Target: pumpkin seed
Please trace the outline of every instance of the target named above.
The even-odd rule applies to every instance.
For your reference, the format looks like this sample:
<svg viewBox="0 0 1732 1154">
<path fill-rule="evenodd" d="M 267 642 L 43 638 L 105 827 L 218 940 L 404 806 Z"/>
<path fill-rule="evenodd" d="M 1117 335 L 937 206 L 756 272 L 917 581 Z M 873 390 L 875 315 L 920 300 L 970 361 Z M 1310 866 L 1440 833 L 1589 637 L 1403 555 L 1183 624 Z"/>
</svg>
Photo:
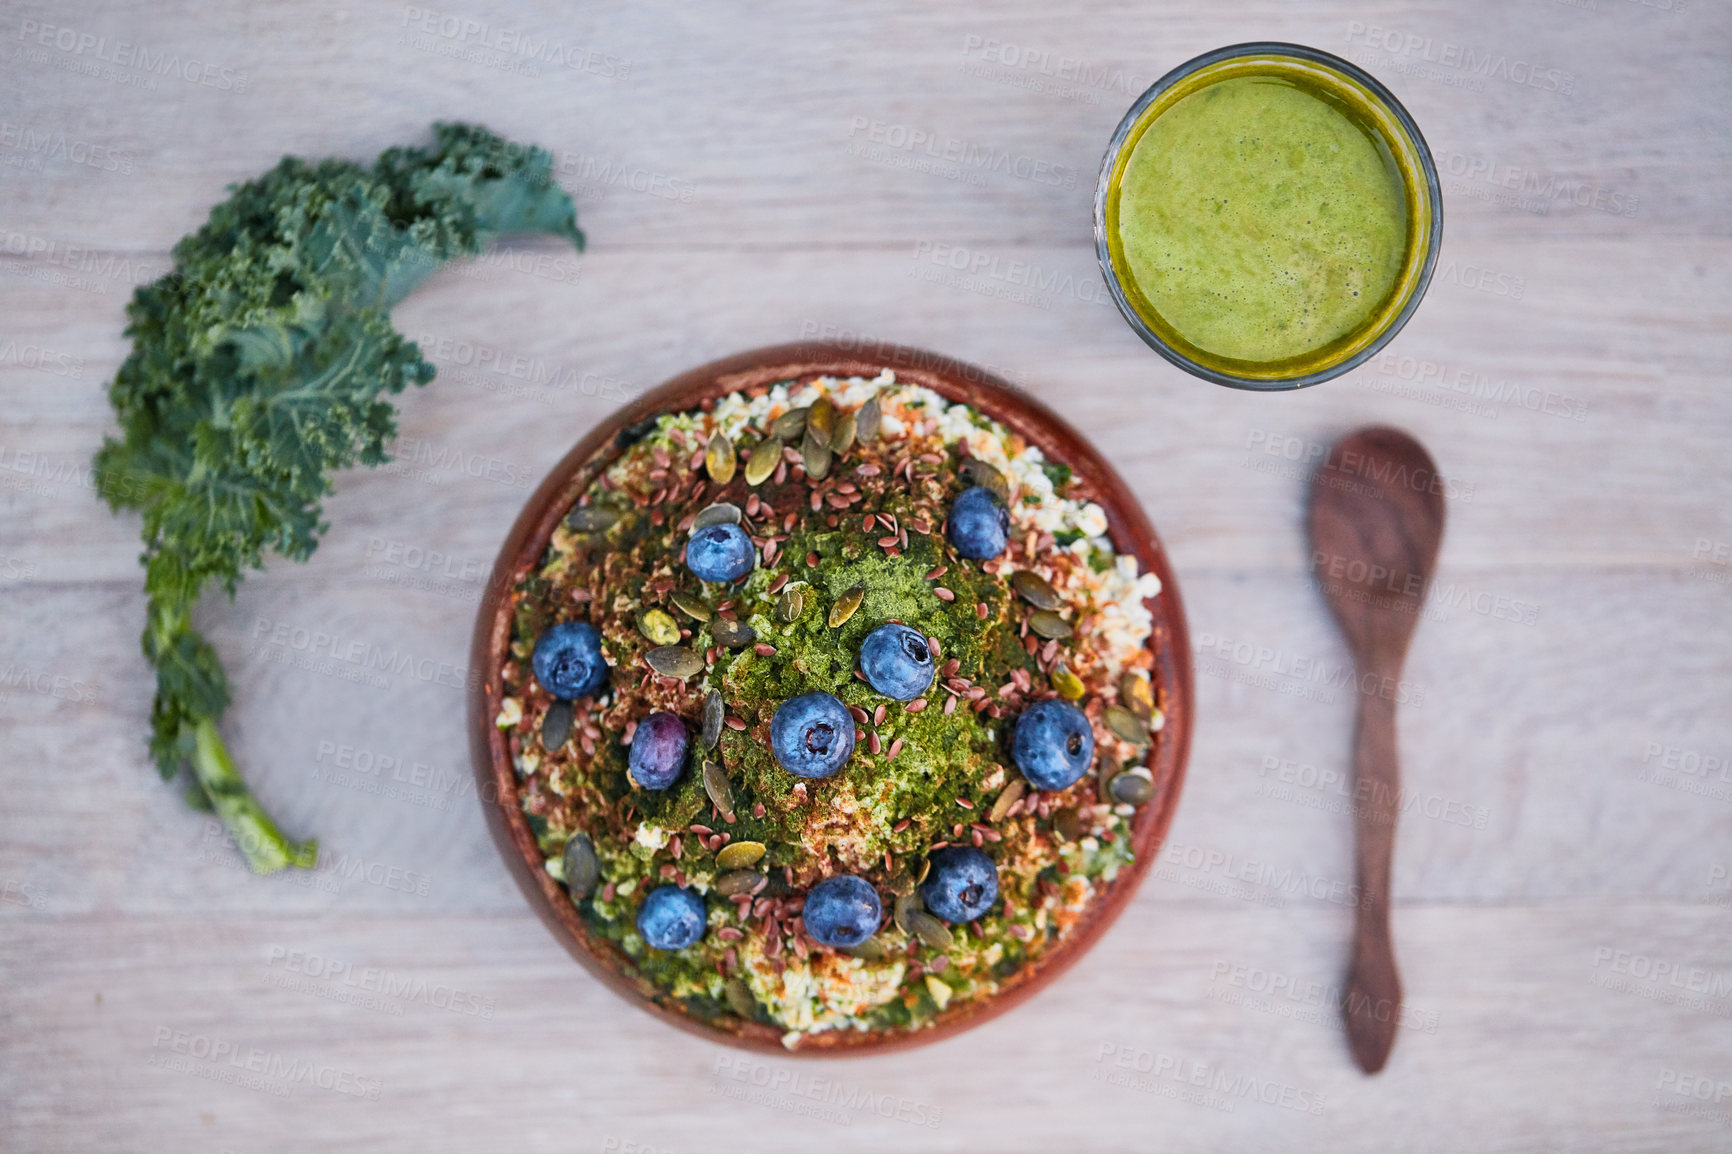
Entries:
<svg viewBox="0 0 1732 1154">
<path fill-rule="evenodd" d="M 757 486 L 769 477 L 780 462 L 783 444 L 780 438 L 773 436 L 761 442 L 753 449 L 747 460 L 744 471 L 745 480 L 749 486 Z"/>
<path fill-rule="evenodd" d="M 719 764 L 706 761 L 702 767 L 702 781 L 705 792 L 712 804 L 723 814 L 732 814 L 734 810 L 734 802 L 730 784 L 727 775 Z"/>
<path fill-rule="evenodd" d="M 692 533 L 715 524 L 726 523 L 740 524 L 742 517 L 742 513 L 738 506 L 728 502 L 717 502 L 706 507 L 695 516 L 691 528 Z"/>
<path fill-rule="evenodd" d="M 1097 768 L 1097 792 L 1099 802 L 1106 804 L 1112 802 L 1112 796 L 1110 790 L 1111 781 L 1119 773 L 1121 766 L 1117 759 L 1103 758 Z"/>
<path fill-rule="evenodd" d="M 1013 780 L 1001 791 L 988 814 L 988 821 L 993 824 L 1003 819 L 1008 811 L 1026 792 L 1026 784 L 1021 778 Z"/>
<path fill-rule="evenodd" d="M 711 437 L 706 447 L 705 456 L 706 470 L 714 484 L 726 486 L 735 475 L 737 458 L 732 442 L 719 429 Z"/>
<path fill-rule="evenodd" d="M 595 506 L 580 506 L 569 513 L 565 520 L 566 525 L 573 530 L 587 532 L 599 532 L 610 528 L 617 522 L 619 515 L 616 510 Z"/>
<path fill-rule="evenodd" d="M 649 608 L 639 614 L 637 620 L 639 631 L 649 640 L 659 646 L 676 646 L 681 639 L 679 627 L 670 614 L 659 608 Z"/>
<path fill-rule="evenodd" d="M 1125 708 L 1141 719 L 1150 719 L 1155 708 L 1150 683 L 1147 677 L 1136 671 L 1128 671 L 1120 681 L 1120 699 Z"/>
<path fill-rule="evenodd" d="M 739 649 L 751 644 L 756 640 L 756 631 L 747 623 L 732 619 L 717 617 L 710 625 L 711 632 L 716 641 L 731 649 Z"/>
<path fill-rule="evenodd" d="M 673 593 L 670 599 L 676 608 L 696 622 L 708 622 L 712 616 L 710 608 L 698 597 L 685 593 Z"/>
<path fill-rule="evenodd" d="M 577 833 L 568 840 L 564 849 L 562 861 L 564 877 L 571 898 L 575 902 L 585 899 L 593 892 L 599 879 L 599 863 L 591 839 L 583 833 Z"/>
<path fill-rule="evenodd" d="M 867 961 L 880 961 L 887 957 L 887 951 L 881 940 L 875 935 L 855 946 L 843 948 L 842 952 Z"/>
<path fill-rule="evenodd" d="M 1116 706 L 1107 706 L 1102 712 L 1102 719 L 1107 727 L 1114 735 L 1127 742 L 1140 746 L 1149 745 L 1149 737 L 1146 725 L 1127 710 Z"/>
<path fill-rule="evenodd" d="M 832 629 L 840 628 L 851 618 L 861 605 L 865 594 L 864 586 L 857 585 L 841 594 L 832 606 L 828 618 L 828 626 Z"/>
<path fill-rule="evenodd" d="M 803 613 L 805 602 L 804 586 L 788 586 L 780 596 L 775 607 L 775 616 L 777 621 L 785 625 L 790 624 L 799 619 Z"/>
<path fill-rule="evenodd" d="M 1028 623 L 1030 630 L 1042 638 L 1051 639 L 1065 639 L 1072 635 L 1072 627 L 1057 613 L 1045 610 L 1037 610 L 1029 615 Z"/>
<path fill-rule="evenodd" d="M 808 436 L 816 440 L 826 448 L 830 447 L 836 420 L 836 411 L 833 402 L 827 398 L 820 398 L 809 408 L 806 422 L 805 431 Z"/>
<path fill-rule="evenodd" d="M 954 935 L 940 920 L 924 910 L 913 910 L 906 916 L 911 933 L 929 947 L 940 950 L 950 949 L 954 942 Z"/>
<path fill-rule="evenodd" d="M 909 919 L 913 913 L 923 912 L 921 899 L 917 892 L 912 892 L 899 896 L 893 906 L 893 924 L 904 933 L 912 937 L 913 933 Z"/>
<path fill-rule="evenodd" d="M 1150 777 L 1133 771 L 1120 773 L 1110 780 L 1109 791 L 1114 801 L 1126 804 L 1140 805 L 1150 800 L 1154 794 L 1154 783 Z"/>
<path fill-rule="evenodd" d="M 920 867 L 915 877 L 916 885 L 923 884 L 926 880 L 930 872 L 931 866 L 931 858 L 928 856 L 922 860 Z"/>
<path fill-rule="evenodd" d="M 756 892 L 762 884 L 767 882 L 765 875 L 750 869 L 742 869 L 720 875 L 715 882 L 715 889 L 719 896 L 728 897 L 740 894 Z"/>
<path fill-rule="evenodd" d="M 802 443 L 802 462 L 809 477 L 814 480 L 822 480 L 828 475 L 832 462 L 832 454 L 826 444 L 820 442 L 809 429 Z"/>
<path fill-rule="evenodd" d="M 1061 665 L 1055 667 L 1048 677 L 1052 685 L 1062 698 L 1073 701 L 1080 699 L 1086 691 L 1083 682 L 1066 668 Z"/>
<path fill-rule="evenodd" d="M 569 738 L 573 727 L 573 710 L 571 704 L 565 701 L 554 701 L 544 715 L 540 733 L 542 745 L 549 752 L 556 751 L 564 746 Z"/>
<path fill-rule="evenodd" d="M 646 661 L 657 674 L 683 680 L 701 672 L 705 666 L 703 658 L 685 646 L 673 645 L 664 645 L 650 650 L 645 656 Z"/>
<path fill-rule="evenodd" d="M 1010 504 L 1009 484 L 1003 473 L 985 461 L 972 457 L 964 461 L 961 470 L 963 476 L 977 486 L 986 488 L 992 492 L 1006 505 Z"/>
<path fill-rule="evenodd" d="M 875 395 L 863 404 L 856 414 L 856 438 L 862 443 L 874 442 L 880 434 L 882 419 L 882 407 L 878 397 Z"/>
<path fill-rule="evenodd" d="M 808 409 L 803 407 L 791 409 L 776 419 L 772 426 L 772 433 L 784 441 L 790 441 L 801 436 L 807 427 Z"/>
<path fill-rule="evenodd" d="M 751 1019 L 756 1017 L 757 1003 L 747 984 L 741 979 L 735 978 L 727 981 L 725 985 L 725 996 L 730 1007 L 739 1017 Z"/>
<path fill-rule="evenodd" d="M 717 853 L 717 867 L 723 871 L 741 869 L 753 865 L 765 856 L 766 848 L 762 843 L 751 841 L 736 841 L 723 846 Z"/>
<path fill-rule="evenodd" d="M 700 738 L 700 748 L 707 750 L 716 747 L 724 721 L 725 710 L 721 692 L 712 689 L 707 695 L 703 714 Z"/>
<path fill-rule="evenodd" d="M 1062 608 L 1063 602 L 1052 586 L 1043 578 L 1031 571 L 1023 570 L 1015 573 L 1011 578 L 1011 585 L 1016 594 L 1038 609 L 1052 611 Z"/>
<path fill-rule="evenodd" d="M 1066 842 L 1076 842 L 1083 836 L 1084 830 L 1081 818 L 1077 810 L 1067 808 L 1054 813 L 1052 819 L 1053 830 Z"/>
<path fill-rule="evenodd" d="M 833 454 L 838 457 L 843 456 L 853 444 L 857 434 L 857 417 L 852 411 L 838 417 L 829 439 L 829 446 Z"/>
</svg>

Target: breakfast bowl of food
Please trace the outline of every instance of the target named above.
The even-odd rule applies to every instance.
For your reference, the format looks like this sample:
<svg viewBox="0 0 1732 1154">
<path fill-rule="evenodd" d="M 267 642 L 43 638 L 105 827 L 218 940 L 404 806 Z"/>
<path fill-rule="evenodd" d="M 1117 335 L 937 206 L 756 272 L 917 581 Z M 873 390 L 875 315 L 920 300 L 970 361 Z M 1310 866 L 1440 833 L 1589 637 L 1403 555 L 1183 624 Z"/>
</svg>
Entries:
<svg viewBox="0 0 1732 1154">
<path fill-rule="evenodd" d="M 476 625 L 469 725 L 481 796 L 505 860 L 552 932 L 596 978 L 672 1023 L 735 1046 L 804 1054 L 858 1053 L 937 1040 L 1018 1004 L 1075 962 L 1121 912 L 1153 859 L 1179 799 L 1194 707 L 1185 621 L 1166 554 L 1128 488 L 1083 438 L 1042 405 L 973 366 L 914 350 L 807 343 L 753 351 L 688 372 L 637 400 L 581 440 L 532 496 L 503 545 Z"/>
</svg>

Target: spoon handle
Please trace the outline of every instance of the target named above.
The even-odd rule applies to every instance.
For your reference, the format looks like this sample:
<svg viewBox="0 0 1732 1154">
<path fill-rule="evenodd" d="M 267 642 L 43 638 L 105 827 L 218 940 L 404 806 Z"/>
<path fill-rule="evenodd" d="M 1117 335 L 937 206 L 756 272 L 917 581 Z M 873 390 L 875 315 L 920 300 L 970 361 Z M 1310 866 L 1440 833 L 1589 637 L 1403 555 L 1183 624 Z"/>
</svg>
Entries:
<svg viewBox="0 0 1732 1154">
<path fill-rule="evenodd" d="M 1397 753 L 1395 700 L 1375 693 L 1361 694 L 1354 760 L 1357 808 L 1357 877 L 1359 890 L 1353 954 L 1343 1005 L 1350 1048 L 1361 1069 L 1369 1075 L 1380 1071 L 1386 1062 L 1400 1018 L 1402 992 L 1392 945 L 1389 921 L 1389 878 L 1394 837 L 1399 809 L 1400 774 Z M 1394 678 L 1377 677 L 1377 685 L 1393 685 Z"/>
</svg>

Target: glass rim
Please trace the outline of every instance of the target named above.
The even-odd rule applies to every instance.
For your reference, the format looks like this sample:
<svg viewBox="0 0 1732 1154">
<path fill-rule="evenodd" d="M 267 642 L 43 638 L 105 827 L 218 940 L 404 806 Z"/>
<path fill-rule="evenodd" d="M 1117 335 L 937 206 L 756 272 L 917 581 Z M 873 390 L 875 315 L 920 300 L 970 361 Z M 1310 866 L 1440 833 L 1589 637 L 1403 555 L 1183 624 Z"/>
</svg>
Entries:
<svg viewBox="0 0 1732 1154">
<path fill-rule="evenodd" d="M 1122 316 L 1141 339 L 1169 362 L 1195 376 L 1223 386 L 1252 391 L 1288 391 L 1321 383 L 1356 369 L 1381 351 L 1404 327 L 1427 292 L 1440 251 L 1443 223 L 1443 207 L 1440 183 L 1432 153 L 1416 122 L 1390 90 L 1360 66 L 1326 51 L 1288 42 L 1256 41 L 1225 46 L 1189 59 L 1160 77 L 1133 102 L 1110 138 L 1097 180 L 1094 204 L 1094 228 L 1097 258 L 1105 282 Z M 1431 225 L 1430 236 L 1418 275 L 1406 301 L 1384 328 L 1365 348 L 1327 367 L 1294 377 L 1252 378 L 1229 373 L 1197 362 L 1159 337 L 1132 305 L 1114 268 L 1106 225 L 1106 210 L 1110 182 L 1126 140 L 1151 105 L 1179 82 L 1204 68 L 1233 59 L 1262 55 L 1285 56 L 1338 71 L 1370 92 L 1384 106 L 1412 143 L 1424 181 Z"/>
</svg>

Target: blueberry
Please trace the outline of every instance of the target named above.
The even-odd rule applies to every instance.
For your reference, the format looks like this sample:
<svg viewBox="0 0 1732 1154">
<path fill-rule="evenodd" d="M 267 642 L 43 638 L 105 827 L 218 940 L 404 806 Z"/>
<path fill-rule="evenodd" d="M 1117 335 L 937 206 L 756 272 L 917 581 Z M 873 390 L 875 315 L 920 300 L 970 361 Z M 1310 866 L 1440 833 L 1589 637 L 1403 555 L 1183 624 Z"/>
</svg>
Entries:
<svg viewBox="0 0 1732 1154">
<path fill-rule="evenodd" d="M 657 888 L 647 895 L 638 914 L 637 929 L 648 945 L 659 950 L 679 950 L 696 943 L 705 934 L 707 915 L 704 900 L 691 890 L 671 885 Z"/>
<path fill-rule="evenodd" d="M 531 660 L 535 680 L 554 698 L 572 700 L 592 696 L 607 686 L 610 672 L 601 649 L 601 635 L 594 626 L 580 622 L 569 622 L 549 627 L 536 641 Z"/>
<path fill-rule="evenodd" d="M 675 714 L 657 711 L 640 721 L 634 732 L 629 758 L 630 777 L 641 787 L 652 790 L 665 790 L 679 777 L 686 761 L 688 735 L 684 724 Z"/>
<path fill-rule="evenodd" d="M 992 860 L 981 850 L 966 846 L 952 846 L 934 852 L 930 857 L 931 864 L 927 879 L 920 887 L 920 893 L 928 911 L 948 922 L 957 923 L 971 921 L 983 915 L 996 901 L 998 894 L 997 870 Z"/>
<path fill-rule="evenodd" d="M 875 629 L 865 638 L 860 650 L 861 669 L 875 690 L 896 700 L 909 701 L 920 696 L 932 683 L 934 664 L 927 638 L 917 630 L 901 624 L 885 624 Z"/>
<path fill-rule="evenodd" d="M 784 769 L 802 778 L 827 778 L 839 772 L 851 756 L 855 742 L 854 720 L 844 705 L 832 694 L 818 691 L 788 699 L 776 710 L 771 727 L 771 751 Z"/>
<path fill-rule="evenodd" d="M 860 945 L 877 930 L 883 912 L 879 895 L 869 882 L 855 875 L 838 875 L 822 881 L 810 891 L 805 901 L 802 916 L 806 931 L 821 944 L 834 948 L 849 948 Z"/>
<path fill-rule="evenodd" d="M 1012 750 L 1014 759 L 1029 783 L 1041 790 L 1060 790 L 1076 782 L 1093 765 L 1094 743 L 1090 722 L 1081 710 L 1059 699 L 1046 699 L 1027 709 L 1017 721 Z"/>
<path fill-rule="evenodd" d="M 686 563 L 691 572 L 701 580 L 708 582 L 730 582 L 749 574 L 755 566 L 756 552 L 751 539 L 739 525 L 727 521 L 707 526 L 692 534 L 686 548 Z"/>
<path fill-rule="evenodd" d="M 951 541 L 962 556 L 974 559 L 984 560 L 997 557 L 1007 546 L 1008 512 L 992 490 L 976 486 L 961 493 L 952 504 L 949 516 L 949 533 Z"/>
</svg>

